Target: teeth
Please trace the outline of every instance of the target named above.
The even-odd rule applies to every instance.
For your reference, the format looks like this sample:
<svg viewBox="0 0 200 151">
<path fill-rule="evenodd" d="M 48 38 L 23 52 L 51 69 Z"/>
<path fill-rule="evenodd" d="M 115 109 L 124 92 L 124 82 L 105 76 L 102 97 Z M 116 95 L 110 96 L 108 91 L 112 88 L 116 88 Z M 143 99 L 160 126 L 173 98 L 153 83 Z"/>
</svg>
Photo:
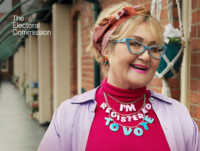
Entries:
<svg viewBox="0 0 200 151">
<path fill-rule="evenodd" d="M 134 64 L 134 67 L 141 68 L 142 69 L 146 69 L 139 66 L 135 66 Z"/>
<path fill-rule="evenodd" d="M 137 68 L 144 70 L 145 70 L 147 69 L 139 66 L 133 65 L 130 66 Z"/>
</svg>

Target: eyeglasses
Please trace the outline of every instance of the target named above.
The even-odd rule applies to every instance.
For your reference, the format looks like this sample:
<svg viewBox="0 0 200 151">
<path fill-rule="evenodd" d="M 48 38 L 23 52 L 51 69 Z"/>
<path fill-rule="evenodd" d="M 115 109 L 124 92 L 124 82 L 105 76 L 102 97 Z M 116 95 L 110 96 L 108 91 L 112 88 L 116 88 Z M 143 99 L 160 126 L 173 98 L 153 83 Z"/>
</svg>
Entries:
<svg viewBox="0 0 200 151">
<path fill-rule="evenodd" d="M 118 40 L 117 40 L 112 43 L 120 43 L 125 42 L 131 54 L 140 54 L 144 52 L 146 51 L 144 50 L 148 50 L 148 53 L 153 57 L 157 59 L 160 59 L 164 54 L 167 49 L 167 47 L 162 45 L 149 46 L 149 47 L 144 45 L 144 44 L 134 39 L 130 38 L 126 38 Z"/>
</svg>

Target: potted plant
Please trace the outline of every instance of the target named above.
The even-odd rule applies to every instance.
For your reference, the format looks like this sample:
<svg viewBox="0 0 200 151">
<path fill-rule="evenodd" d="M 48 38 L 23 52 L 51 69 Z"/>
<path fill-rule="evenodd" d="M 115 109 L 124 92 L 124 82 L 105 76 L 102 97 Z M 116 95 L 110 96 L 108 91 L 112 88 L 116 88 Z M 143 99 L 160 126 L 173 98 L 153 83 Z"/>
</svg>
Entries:
<svg viewBox="0 0 200 151">
<path fill-rule="evenodd" d="M 32 94 L 31 95 L 32 99 L 30 100 L 34 101 L 38 101 L 38 94 L 36 93 Z"/>
<path fill-rule="evenodd" d="M 182 44 L 181 41 L 184 40 L 182 36 L 182 34 L 179 29 L 175 29 L 172 25 L 173 24 L 169 24 L 165 26 L 165 30 L 164 35 L 165 46 L 167 46 L 167 50 L 161 59 L 160 63 L 155 76 L 159 78 L 171 78 L 177 73 L 178 73 L 182 62 L 183 54 Z"/>
<path fill-rule="evenodd" d="M 32 119 L 34 116 L 33 115 L 39 111 L 39 103 L 37 100 L 36 102 L 32 102 L 30 106 L 30 113 L 29 115 Z"/>
</svg>

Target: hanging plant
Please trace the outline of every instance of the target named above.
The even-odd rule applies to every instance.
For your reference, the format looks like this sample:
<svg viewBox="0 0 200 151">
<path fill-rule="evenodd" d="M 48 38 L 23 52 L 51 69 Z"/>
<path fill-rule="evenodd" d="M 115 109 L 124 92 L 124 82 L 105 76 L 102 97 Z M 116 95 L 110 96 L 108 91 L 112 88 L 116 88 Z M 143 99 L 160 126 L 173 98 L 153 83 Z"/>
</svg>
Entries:
<svg viewBox="0 0 200 151">
<path fill-rule="evenodd" d="M 161 59 L 160 63 L 155 76 L 159 78 L 163 78 L 163 77 L 167 78 L 171 78 L 176 74 L 178 73 L 182 62 L 183 54 L 182 43 L 181 43 L 184 38 L 183 36 L 182 38 L 182 34 L 180 30 L 176 28 L 176 29 L 171 25 L 173 24 L 169 24 L 165 26 L 165 31 L 163 37 L 164 35 L 165 46 L 167 46 L 167 50 Z"/>
<path fill-rule="evenodd" d="M 176 28 L 176 29 L 173 27 L 171 23 L 169 23 L 169 24 L 165 26 L 165 31 L 163 35 L 164 36 L 164 40 L 166 44 L 171 43 L 182 43 L 180 42 L 185 40 L 184 39 L 183 35 L 180 30 Z"/>
<path fill-rule="evenodd" d="M 169 39 L 169 43 L 173 43 L 178 44 L 176 43 L 181 43 L 181 40 L 177 37 L 176 36 L 171 38 L 169 37 L 168 37 Z"/>
</svg>

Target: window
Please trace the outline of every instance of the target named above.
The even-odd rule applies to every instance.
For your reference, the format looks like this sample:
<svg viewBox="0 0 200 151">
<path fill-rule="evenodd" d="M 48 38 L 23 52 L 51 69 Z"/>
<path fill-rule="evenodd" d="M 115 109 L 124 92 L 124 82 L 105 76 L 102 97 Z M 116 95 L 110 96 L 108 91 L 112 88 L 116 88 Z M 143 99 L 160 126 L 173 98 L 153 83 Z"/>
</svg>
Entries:
<svg viewBox="0 0 200 151">
<path fill-rule="evenodd" d="M 1 66 L 1 71 L 3 72 L 7 72 L 8 70 L 8 60 L 4 60 L 4 61 Z"/>
</svg>

